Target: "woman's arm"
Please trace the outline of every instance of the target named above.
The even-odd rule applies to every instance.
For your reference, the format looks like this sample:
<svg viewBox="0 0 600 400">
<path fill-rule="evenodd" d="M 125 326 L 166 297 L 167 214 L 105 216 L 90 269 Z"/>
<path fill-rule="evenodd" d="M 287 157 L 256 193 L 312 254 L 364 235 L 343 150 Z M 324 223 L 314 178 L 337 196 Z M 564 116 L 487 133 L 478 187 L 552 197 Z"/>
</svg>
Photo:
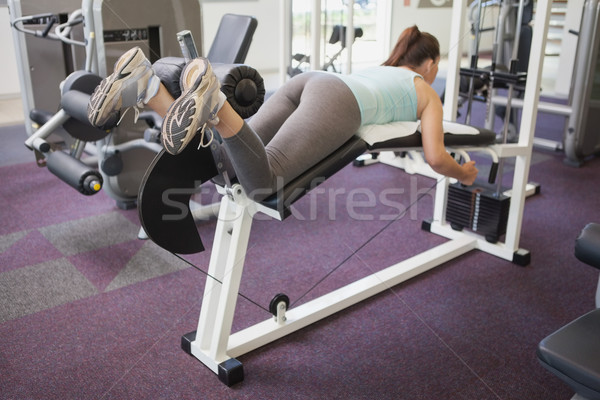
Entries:
<svg viewBox="0 0 600 400">
<path fill-rule="evenodd" d="M 419 106 L 423 147 L 426 160 L 435 172 L 447 176 L 455 178 L 465 185 L 471 185 L 474 181 L 477 175 L 478 171 L 475 167 L 475 161 L 470 161 L 461 165 L 456 162 L 453 157 L 448 154 L 445 147 L 443 137 L 443 110 L 441 101 L 435 91 L 427 83 L 420 79 L 415 79 L 415 85 L 419 102 Z"/>
</svg>

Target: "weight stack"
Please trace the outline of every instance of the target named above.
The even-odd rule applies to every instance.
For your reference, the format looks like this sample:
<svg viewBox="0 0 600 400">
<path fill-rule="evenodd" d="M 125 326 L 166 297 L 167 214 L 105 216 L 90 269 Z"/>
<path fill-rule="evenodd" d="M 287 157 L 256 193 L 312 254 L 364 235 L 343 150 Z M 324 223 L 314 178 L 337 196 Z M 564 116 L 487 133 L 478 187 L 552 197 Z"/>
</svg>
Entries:
<svg viewBox="0 0 600 400">
<path fill-rule="evenodd" d="M 494 192 L 488 189 L 476 186 L 464 187 L 459 184 L 454 184 L 449 186 L 449 190 L 446 213 L 446 220 L 450 223 L 452 228 L 456 230 L 468 229 L 485 237 L 486 240 L 491 243 L 496 243 L 501 235 L 506 233 L 507 222 L 508 218 L 510 203 L 510 197 L 500 194 L 498 195 Z"/>
</svg>

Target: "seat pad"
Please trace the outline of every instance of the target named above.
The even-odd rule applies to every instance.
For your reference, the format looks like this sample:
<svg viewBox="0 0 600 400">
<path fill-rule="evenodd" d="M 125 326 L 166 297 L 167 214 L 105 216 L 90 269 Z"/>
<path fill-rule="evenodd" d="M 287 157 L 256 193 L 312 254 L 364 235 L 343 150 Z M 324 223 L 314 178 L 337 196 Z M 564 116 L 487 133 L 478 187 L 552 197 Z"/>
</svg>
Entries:
<svg viewBox="0 0 600 400">
<path fill-rule="evenodd" d="M 600 269 L 600 224 L 594 223 L 590 223 L 585 226 L 577 240 L 575 246 L 575 256 L 581 261 L 596 268 Z"/>
<path fill-rule="evenodd" d="M 569 384 L 579 393 L 584 388 L 600 396 L 600 339 L 600 309 L 595 309 L 566 325 L 544 339 L 539 343 L 537 354 L 543 366 L 564 379 L 565 376 L 571 380 Z"/>
<path fill-rule="evenodd" d="M 271 209 L 278 211 L 282 219 L 290 215 L 290 206 L 308 192 L 340 170 L 366 151 L 374 151 L 387 150 L 402 151 L 402 149 L 413 149 L 422 147 L 421 134 L 418 130 L 418 122 L 397 122 L 388 124 L 363 127 L 362 133 L 358 133 L 322 161 L 288 184 L 281 190 L 262 201 L 262 204 Z M 445 146 L 485 146 L 495 142 L 495 133 L 490 130 L 452 123 L 444 123 L 448 132 L 444 136 Z M 371 146 L 365 139 L 365 135 L 370 141 L 375 140 Z M 383 133 L 377 134 L 378 130 Z M 375 138 L 379 135 L 380 139 Z"/>
<path fill-rule="evenodd" d="M 367 143 L 370 151 L 383 150 L 397 150 L 423 147 L 420 129 L 420 124 L 417 120 L 409 122 L 395 122 L 387 124 L 377 125 L 369 125 L 361 128 L 357 134 L 360 137 Z M 444 135 L 444 144 L 447 146 L 471 146 L 475 147 L 491 145 L 495 143 L 496 135 L 493 131 L 483 128 L 466 125 L 447 121 L 443 121 Z"/>
</svg>

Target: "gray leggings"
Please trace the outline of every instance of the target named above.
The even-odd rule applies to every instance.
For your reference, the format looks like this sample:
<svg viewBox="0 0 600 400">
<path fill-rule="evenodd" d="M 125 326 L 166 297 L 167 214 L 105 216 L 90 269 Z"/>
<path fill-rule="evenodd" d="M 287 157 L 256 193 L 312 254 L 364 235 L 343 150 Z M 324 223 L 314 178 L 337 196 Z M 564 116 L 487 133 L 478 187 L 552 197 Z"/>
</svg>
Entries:
<svg viewBox="0 0 600 400">
<path fill-rule="evenodd" d="M 352 92 L 343 81 L 331 73 L 319 72 L 306 72 L 292 78 L 271 96 L 248 123 L 244 123 L 242 129 L 233 137 L 224 139 L 224 144 L 235 169 L 238 179 L 249 197 L 258 200 L 264 199 L 333 152 L 354 135 L 360 126 L 361 120 L 359 106 Z"/>
</svg>

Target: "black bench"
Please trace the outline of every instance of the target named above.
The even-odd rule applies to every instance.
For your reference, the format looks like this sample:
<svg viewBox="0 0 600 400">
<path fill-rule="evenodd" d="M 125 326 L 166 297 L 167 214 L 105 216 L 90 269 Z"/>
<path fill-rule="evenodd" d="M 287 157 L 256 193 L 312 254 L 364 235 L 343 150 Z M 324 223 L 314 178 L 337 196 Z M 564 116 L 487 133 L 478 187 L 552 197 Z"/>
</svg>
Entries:
<svg viewBox="0 0 600 400">
<path fill-rule="evenodd" d="M 600 400 L 600 307 L 569 323 L 542 340 L 537 348 L 537 356 L 543 366 L 570 386 L 577 394 L 575 399 Z M 585 227 L 576 241 L 575 254 L 579 260 L 600 269 L 600 224 L 590 223 Z"/>
</svg>

